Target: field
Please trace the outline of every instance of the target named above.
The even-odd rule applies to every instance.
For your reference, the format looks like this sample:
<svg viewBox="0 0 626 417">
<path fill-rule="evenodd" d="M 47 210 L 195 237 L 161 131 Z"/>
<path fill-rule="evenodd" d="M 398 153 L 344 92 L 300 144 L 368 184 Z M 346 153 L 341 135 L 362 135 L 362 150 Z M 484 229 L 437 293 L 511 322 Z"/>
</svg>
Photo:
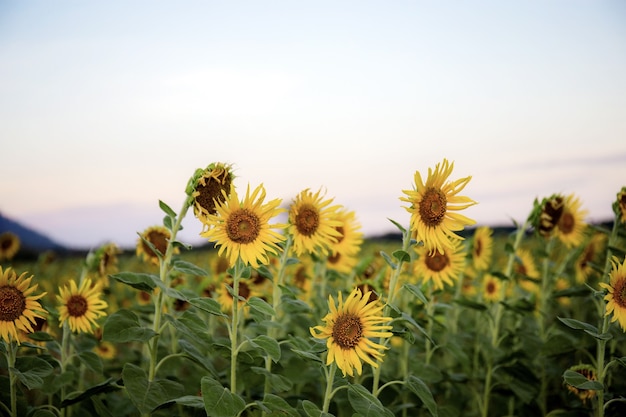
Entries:
<svg viewBox="0 0 626 417">
<path fill-rule="evenodd" d="M 260 206 L 242 204 L 246 220 L 235 233 L 227 228 L 220 236 L 220 217 L 235 218 L 233 209 L 197 217 L 213 227 L 210 237 L 224 252 L 221 257 L 213 245 L 190 249 L 174 241 L 182 216 L 200 199 L 188 189 L 189 199 L 179 214 L 162 201 L 164 223 L 144 232 L 137 251 L 123 252 L 112 243 L 77 257 L 44 252 L 37 260 L 3 259 L 0 359 L 0 415 L 15 416 L 326 416 L 619 416 L 626 411 L 626 334 L 626 269 L 624 265 L 624 228 L 617 203 L 616 221 L 603 225 L 584 225 L 574 200 L 552 196 L 536 203 L 528 222 L 505 230 L 465 226 L 462 241 L 443 235 L 416 238 L 415 228 L 396 223 L 398 234 L 385 240 L 363 239 L 349 215 L 343 224 L 330 222 L 327 234 L 312 243 L 331 242 L 326 249 L 307 250 L 306 242 L 288 227 L 283 240 L 260 228 L 266 246 L 255 244 L 238 252 L 232 241 L 247 238 L 250 215 Z M 33 314 L 25 327 L 8 320 L 15 311 Z M 314 194 L 309 196 L 321 219 L 326 208 Z M 575 222 L 576 234 L 563 226 L 559 218 Z M 8 278 L 11 272 L 23 277 L 20 285 Z M 17 328 L 20 344 L 11 334 Z"/>
</svg>

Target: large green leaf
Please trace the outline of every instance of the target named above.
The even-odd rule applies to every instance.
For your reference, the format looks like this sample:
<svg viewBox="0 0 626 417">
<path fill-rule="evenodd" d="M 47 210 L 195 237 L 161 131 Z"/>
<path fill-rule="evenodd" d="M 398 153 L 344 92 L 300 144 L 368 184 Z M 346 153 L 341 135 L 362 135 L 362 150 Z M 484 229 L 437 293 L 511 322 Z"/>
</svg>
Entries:
<svg viewBox="0 0 626 417">
<path fill-rule="evenodd" d="M 272 394 L 265 394 L 262 404 L 268 409 L 270 410 L 270 414 L 265 414 L 269 417 L 276 416 L 301 417 L 297 410 L 290 405 L 282 398 Z"/>
<path fill-rule="evenodd" d="M 597 381 L 590 380 L 586 377 L 580 373 L 570 370 L 566 370 L 563 375 L 563 377 L 566 383 L 580 389 L 593 390 L 603 390 L 603 384 Z"/>
<path fill-rule="evenodd" d="M 274 316 L 276 313 L 272 306 L 262 299 L 258 297 L 252 297 L 246 301 L 248 305 L 249 305 L 251 309 L 268 316 Z"/>
<path fill-rule="evenodd" d="M 418 396 L 424 405 L 428 410 L 432 416 L 437 417 L 438 415 L 437 406 L 430 390 L 426 384 L 420 379 L 415 376 L 411 375 L 407 380 L 406 385 L 414 394 Z"/>
<path fill-rule="evenodd" d="M 350 403 L 353 408 L 360 416 L 367 417 L 393 417 L 393 413 L 384 407 L 380 401 L 375 397 L 365 388 L 361 385 L 357 384 L 350 384 L 348 387 L 348 398 Z"/>
<path fill-rule="evenodd" d="M 276 340 L 266 335 L 260 335 L 253 339 L 248 339 L 249 343 L 253 346 L 262 350 L 271 358 L 273 362 L 277 362 L 280 360 L 281 354 L 280 346 Z"/>
<path fill-rule="evenodd" d="M 217 381 L 209 377 L 204 376 L 201 380 L 201 386 L 205 409 L 208 415 L 215 417 L 231 417 L 235 416 L 245 408 L 245 402 L 240 396 L 224 387 Z"/>
<path fill-rule="evenodd" d="M 141 326 L 139 322 L 139 318 L 132 312 L 128 310 L 122 309 L 109 316 L 105 322 L 103 328 L 103 340 L 115 343 L 124 343 L 133 341 L 146 342 L 156 335 L 156 332 L 146 327 Z"/>
<path fill-rule="evenodd" d="M 312 402 L 308 400 L 304 400 L 303 399 L 302 404 L 303 409 L 308 417 L 333 417 L 333 415 L 328 413 L 326 413 L 321 410 Z"/>
<path fill-rule="evenodd" d="M 143 415 L 151 412 L 162 404 L 181 396 L 184 388 L 178 383 L 170 380 L 160 379 L 156 379 L 152 381 L 148 381 L 146 372 L 141 368 L 131 363 L 126 363 L 122 372 L 122 376 L 126 390 L 132 402 L 139 410 Z"/>
<path fill-rule="evenodd" d="M 20 382 L 30 389 L 35 389 L 43 386 L 43 378 L 49 375 L 53 372 L 53 366 L 43 359 L 33 356 L 17 357 L 15 366 L 12 370 Z"/>
<path fill-rule="evenodd" d="M 184 273 L 191 275 L 200 276 L 208 276 L 208 273 L 203 269 L 190 262 L 179 259 L 177 259 L 172 262 L 172 267 L 177 270 Z"/>
<path fill-rule="evenodd" d="M 150 292 L 157 286 L 156 282 L 160 281 L 158 277 L 154 275 L 146 273 L 122 272 L 121 273 L 109 275 L 112 278 L 116 280 L 132 287 L 141 291 Z"/>
<path fill-rule="evenodd" d="M 187 301 L 193 306 L 210 314 L 220 316 L 227 318 L 227 315 L 221 311 L 221 305 L 215 300 L 211 298 L 205 297 L 200 297 L 196 298 L 192 298 Z"/>
</svg>

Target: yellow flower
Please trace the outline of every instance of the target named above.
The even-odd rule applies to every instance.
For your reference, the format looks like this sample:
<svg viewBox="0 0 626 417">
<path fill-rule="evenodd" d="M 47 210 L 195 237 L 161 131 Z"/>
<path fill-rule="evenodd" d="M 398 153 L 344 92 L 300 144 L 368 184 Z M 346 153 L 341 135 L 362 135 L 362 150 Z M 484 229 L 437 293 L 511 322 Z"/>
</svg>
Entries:
<svg viewBox="0 0 626 417">
<path fill-rule="evenodd" d="M 574 264 L 576 281 L 577 283 L 582 284 L 586 282 L 592 274 L 594 270 L 591 264 L 599 261 L 598 257 L 604 253 L 604 249 L 607 241 L 607 235 L 603 233 L 599 232 L 593 234 Z"/>
<path fill-rule="evenodd" d="M 282 201 L 276 198 L 263 205 L 266 193 L 262 183 L 251 193 L 249 184 L 244 199 L 240 204 L 236 189 L 232 187 L 229 197 L 215 207 L 217 214 L 207 214 L 206 223 L 210 227 L 199 235 L 220 246 L 218 256 L 225 253 L 232 267 L 239 257 L 246 264 L 256 268 L 261 264 L 266 265 L 270 262 L 269 254 L 278 254 L 281 249 L 279 243 L 285 240 L 285 236 L 272 229 L 282 229 L 287 226 L 283 224 L 269 224 L 271 219 L 285 210 L 278 207 Z"/>
<path fill-rule="evenodd" d="M 524 278 L 524 277 L 533 279 L 538 280 L 540 275 L 531 252 L 527 249 L 519 248 L 516 252 L 515 262 L 513 268 L 515 273 Z"/>
<path fill-rule="evenodd" d="M 581 400 L 584 405 L 587 402 L 585 401 L 593 399 L 596 395 L 596 390 L 584 389 L 578 388 L 572 385 L 565 383 L 566 386 L 569 392 L 573 393 L 575 395 Z M 593 366 L 586 364 L 581 364 L 570 367 L 569 370 L 576 372 L 582 375 L 586 378 L 591 381 L 595 381 L 597 380 L 595 368 Z"/>
<path fill-rule="evenodd" d="M 33 296 L 33 292 L 37 289 L 38 285 L 30 286 L 33 276 L 26 278 L 26 272 L 17 277 L 17 274 L 10 268 L 3 270 L 0 265 L 0 337 L 8 343 L 14 341 L 20 344 L 19 330 L 29 333 L 34 331 L 34 327 L 37 318 L 41 319 L 45 319 L 45 312 L 38 300 L 47 294 L 43 293 Z"/>
<path fill-rule="evenodd" d="M 92 285 L 91 279 L 85 278 L 79 288 L 74 280 L 70 280 L 69 286 L 59 287 L 59 294 L 56 298 L 59 303 L 59 314 L 60 328 L 67 321 L 72 332 L 93 333 L 98 324 L 96 320 L 100 317 L 106 316 L 105 310 L 108 306 L 106 302 L 100 299 L 101 293 L 101 289 L 99 285 Z"/>
<path fill-rule="evenodd" d="M 308 189 L 304 189 L 293 201 L 289 209 L 289 224 L 288 233 L 293 236 L 293 249 L 298 257 L 304 253 L 327 255 L 332 244 L 338 241 L 340 234 L 337 228 L 342 226 L 342 222 L 335 218 L 337 211 L 341 208 L 338 205 L 332 206 L 333 198 L 324 200 L 321 194 L 321 190 L 314 194 Z"/>
<path fill-rule="evenodd" d="M 626 187 L 623 187 L 617 195 L 617 199 L 614 204 L 614 211 L 617 215 L 617 219 L 622 223 L 626 223 Z"/>
<path fill-rule="evenodd" d="M 612 265 L 612 270 L 609 275 L 610 279 L 610 284 L 602 283 L 598 284 L 603 288 L 607 289 L 608 291 L 604 298 L 607 302 L 606 307 L 606 316 L 613 315 L 611 322 L 618 321 L 624 332 L 626 332 L 626 258 L 621 265 L 617 257 L 613 257 L 611 261 Z"/>
<path fill-rule="evenodd" d="M 193 205 L 195 216 L 205 224 L 208 214 L 212 215 L 216 214 L 216 205 L 224 202 L 230 192 L 234 176 L 231 165 L 217 162 L 210 164 L 207 168 L 202 171 L 199 177 L 195 182 L 191 196 L 194 198 Z"/>
<path fill-rule="evenodd" d="M 144 230 L 141 234 L 137 242 L 136 251 L 136 255 L 140 257 L 145 261 L 158 266 L 160 258 L 165 255 L 169 241 L 171 237 L 171 232 L 166 228 L 162 226 L 151 226 Z M 160 254 L 155 252 L 145 241 L 149 241 Z"/>
<path fill-rule="evenodd" d="M 584 218 L 587 214 L 587 210 L 581 210 L 581 201 L 573 195 L 568 195 L 564 201 L 563 212 L 554 231 L 559 240 L 569 248 L 575 247 L 581 244 L 584 238 L 584 233 L 587 225 L 584 221 Z"/>
<path fill-rule="evenodd" d="M 122 253 L 121 249 L 114 243 L 107 243 L 98 249 L 95 254 L 98 262 L 97 269 L 99 274 L 103 277 L 109 274 L 117 272 L 118 259 L 117 255 Z"/>
<path fill-rule="evenodd" d="M 117 354 L 117 350 L 114 344 L 106 341 L 99 341 L 97 345 L 92 350 L 101 358 L 106 360 L 110 360 L 115 358 Z"/>
<path fill-rule="evenodd" d="M 564 198 L 558 194 L 553 194 L 552 196 L 543 199 L 541 202 L 535 201 L 535 206 L 533 218 L 533 223 L 541 236 L 549 237 L 557 226 L 558 223 L 563 213 L 564 203 Z"/>
<path fill-rule="evenodd" d="M 428 251 L 437 251 L 443 254 L 444 248 L 454 249 L 452 239 L 463 239 L 453 232 L 462 230 L 465 226 L 475 224 L 475 221 L 455 212 L 476 204 L 476 202 L 465 196 L 458 196 L 470 180 L 471 176 L 460 179 L 453 182 L 447 181 L 453 169 L 454 163 L 450 163 L 445 158 L 442 163 L 437 164 L 434 171 L 429 168 L 427 180 L 423 182 L 421 174 L 417 171 L 414 176 L 415 190 L 403 190 L 407 197 L 400 197 L 400 200 L 410 203 L 410 206 L 404 208 L 411 214 L 410 223 L 411 230 L 418 240 L 422 240 Z"/>
<path fill-rule="evenodd" d="M 420 278 L 425 282 L 433 281 L 435 290 L 444 288 L 444 284 L 453 285 L 463 270 L 465 265 L 465 254 L 462 248 L 462 243 L 458 240 L 450 241 L 451 247 L 446 246 L 441 252 L 437 251 L 431 251 L 425 246 L 419 246 L 415 248 L 418 258 L 414 263 L 415 275 Z"/>
<path fill-rule="evenodd" d="M 488 302 L 496 302 L 500 300 L 502 295 L 501 292 L 502 283 L 498 278 L 493 275 L 488 273 L 483 276 L 482 285 L 482 289 L 483 299 Z"/>
<path fill-rule="evenodd" d="M 359 288 L 355 288 L 344 302 L 340 291 L 338 295 L 338 302 L 336 306 L 332 296 L 329 296 L 329 307 L 330 311 L 323 319 L 326 325 L 310 327 L 310 332 L 315 338 L 326 339 L 328 352 L 327 352 L 326 366 L 335 362 L 345 378 L 346 374 L 354 377 L 354 369 L 358 375 L 362 374 L 362 360 L 374 367 L 378 367 L 378 362 L 385 355 L 380 351 L 388 348 L 373 341 L 369 338 L 388 338 L 392 336 L 391 330 L 392 326 L 382 324 L 391 321 L 391 318 L 382 316 L 383 305 L 377 300 L 370 302 L 371 291 L 363 294 Z"/>
<path fill-rule="evenodd" d="M 20 248 L 21 243 L 19 237 L 11 232 L 5 232 L 0 235 L 0 261 L 5 260 L 10 260 L 16 255 Z"/>
<path fill-rule="evenodd" d="M 219 287 L 217 290 L 217 300 L 219 303 L 223 312 L 228 314 L 232 312 L 234 299 L 228 287 L 233 288 L 233 283 L 232 279 L 226 279 Z M 254 286 L 248 284 L 248 281 L 240 280 L 238 288 L 238 296 L 244 299 L 238 300 L 238 308 L 244 308 L 244 314 L 248 315 L 249 311 L 249 307 L 246 306 L 246 301 L 252 297 L 260 295 Z"/>
<path fill-rule="evenodd" d="M 482 271 L 486 270 L 490 267 L 493 253 L 493 236 L 492 238 L 493 231 L 490 227 L 484 226 L 476 228 L 474 235 L 472 246 L 472 259 L 474 268 L 478 271 Z"/>
</svg>

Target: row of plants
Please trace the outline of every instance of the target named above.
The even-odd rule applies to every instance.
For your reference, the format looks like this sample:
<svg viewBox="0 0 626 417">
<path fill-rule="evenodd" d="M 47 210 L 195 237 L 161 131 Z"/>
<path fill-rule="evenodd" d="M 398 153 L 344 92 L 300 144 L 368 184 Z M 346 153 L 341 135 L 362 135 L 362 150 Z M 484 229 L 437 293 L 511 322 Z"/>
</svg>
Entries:
<svg viewBox="0 0 626 417">
<path fill-rule="evenodd" d="M 527 218 L 504 233 L 460 214 L 477 202 L 461 194 L 472 176 L 451 180 L 454 165 L 445 159 L 423 176 L 416 171 L 412 189 L 403 190 L 399 199 L 408 213 L 405 223 L 390 218 L 398 237 L 384 242 L 364 239 L 356 214 L 322 192 L 305 189 L 290 202 L 267 198 L 263 184 L 239 190 L 230 164 L 216 163 L 195 171 L 185 187 L 185 198 L 178 212 L 161 200 L 163 221 L 140 232 L 134 253 L 124 253 L 113 241 L 91 251 L 83 258 L 59 258 L 44 252 L 37 261 L 19 261 L 19 238 L 9 234 L 0 236 L 0 413 L 9 416 L 310 416 L 464 416 L 541 415 L 548 416 L 621 415 L 626 409 L 626 380 L 620 377 L 626 364 L 626 263 L 625 259 L 626 187 L 617 191 L 613 207 L 616 218 L 604 225 L 588 225 L 582 202 L 574 195 L 553 194 L 531 202 Z M 190 210 L 203 226 L 201 234 L 211 246 L 194 249 L 176 239 L 183 220 Z"/>
</svg>

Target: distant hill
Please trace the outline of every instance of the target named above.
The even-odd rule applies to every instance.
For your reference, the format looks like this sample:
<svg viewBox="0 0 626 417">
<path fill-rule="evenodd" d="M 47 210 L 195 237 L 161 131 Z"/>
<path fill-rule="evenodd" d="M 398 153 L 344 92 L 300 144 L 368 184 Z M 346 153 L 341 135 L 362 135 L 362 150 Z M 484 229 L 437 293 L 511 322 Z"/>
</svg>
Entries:
<svg viewBox="0 0 626 417">
<path fill-rule="evenodd" d="M 8 231 L 13 233 L 19 237 L 21 246 L 20 248 L 20 252 L 32 252 L 36 253 L 49 250 L 60 252 L 65 252 L 67 249 L 62 245 L 54 241 L 46 236 L 27 227 L 13 220 L 12 220 L 0 213 L 0 234 Z"/>
</svg>

